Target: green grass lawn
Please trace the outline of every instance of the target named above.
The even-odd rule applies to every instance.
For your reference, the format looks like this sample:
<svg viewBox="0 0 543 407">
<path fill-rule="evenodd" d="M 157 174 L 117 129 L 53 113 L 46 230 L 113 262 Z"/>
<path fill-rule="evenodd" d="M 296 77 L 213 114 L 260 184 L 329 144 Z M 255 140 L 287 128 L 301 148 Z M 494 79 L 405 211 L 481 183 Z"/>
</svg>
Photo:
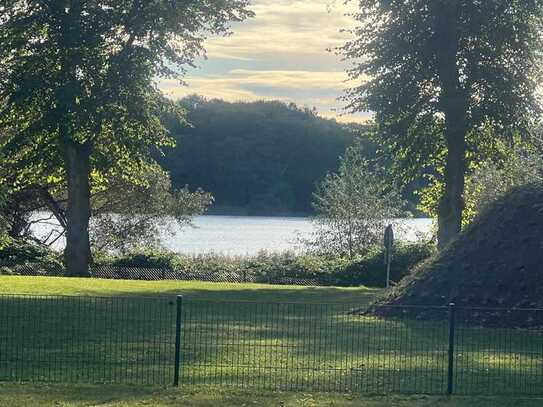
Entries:
<svg viewBox="0 0 543 407">
<path fill-rule="evenodd" d="M 379 291 L 378 289 L 358 288 L 311 287 L 267 285 L 261 284 L 215 283 L 192 281 L 146 281 L 91 279 L 38 277 L 8 276 L 0 276 L 0 294 L 60 295 L 93 296 L 167 296 L 184 295 L 189 299 L 231 301 L 285 302 L 320 303 L 324 302 L 357 303 L 367 304 Z"/>
<path fill-rule="evenodd" d="M 182 390 L 159 390 L 157 405 L 170 405 L 168 400 L 185 394 L 183 390 L 205 386 L 237 392 L 244 398 L 256 397 L 253 389 L 287 391 L 285 401 L 293 402 L 303 394 L 327 391 L 353 394 L 443 393 L 446 387 L 448 330 L 447 321 L 423 321 L 407 318 L 386 320 L 362 315 L 351 310 L 363 309 L 379 291 L 364 288 L 350 289 L 162 281 L 157 282 L 27 277 L 0 277 L 0 308 L 0 379 L 7 382 L 36 381 L 67 383 L 104 383 L 158 385 L 168 386 L 172 383 L 175 334 L 175 295 L 183 294 L 183 324 L 181 378 Z M 458 326 L 457 337 L 455 392 L 461 394 L 535 395 L 543 393 L 543 337 L 538 331 L 486 329 Z M 343 396 L 321 394 L 307 405 L 356 405 Z M 213 398 L 230 395 L 217 390 L 214 394 L 197 393 L 198 405 L 213 405 Z M 277 397 L 262 395 L 269 403 L 263 401 L 258 405 L 276 405 Z M 6 385 L 7 394 L 20 392 L 21 387 Z M 154 396 L 149 389 L 142 392 L 142 400 Z M 31 393 L 41 386 L 22 386 Z M 422 398 L 415 405 L 438 405 L 427 402 Z M 372 405 L 389 405 L 372 398 Z M 64 387 L 52 387 L 61 396 Z M 462 405 L 452 401 L 442 405 Z M 71 297 L 47 297 L 65 295 Z"/>
<path fill-rule="evenodd" d="M 194 387 L 180 389 L 124 386 L 37 384 L 0 384 L 0 406 L 5 407 L 37 406 L 44 407 L 77 407 L 90 406 L 113 407 L 129 407 L 141 406 L 164 407 L 184 406 L 197 407 L 247 407 L 251 406 L 266 407 L 511 407 L 538 407 L 543 405 L 543 399 L 533 398 L 481 397 L 447 397 L 419 395 L 407 396 L 396 395 L 386 396 L 366 396 L 354 394 L 317 393 L 299 392 L 273 392 L 218 388 L 202 388 Z"/>
</svg>

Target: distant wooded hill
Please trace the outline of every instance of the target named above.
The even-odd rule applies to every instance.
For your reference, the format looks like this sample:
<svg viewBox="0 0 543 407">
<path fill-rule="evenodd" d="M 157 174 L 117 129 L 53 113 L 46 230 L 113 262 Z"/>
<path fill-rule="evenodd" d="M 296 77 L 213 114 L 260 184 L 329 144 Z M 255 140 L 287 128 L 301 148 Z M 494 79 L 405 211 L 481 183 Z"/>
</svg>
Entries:
<svg viewBox="0 0 543 407">
<path fill-rule="evenodd" d="M 228 213 L 271 215 L 312 212 L 311 202 L 315 184 L 323 178 L 326 173 L 337 169 L 339 158 L 344 152 L 365 130 L 361 125 L 345 125 L 318 116 L 311 110 L 280 102 L 231 103 L 219 100 L 206 100 L 195 95 L 179 101 L 187 110 L 190 126 L 168 117 L 166 123 L 178 146 L 166 152 L 166 156 L 159 159 L 164 168 L 170 172 L 174 186 L 181 187 L 187 184 L 193 187 L 199 187 L 214 194 L 216 210 Z M 375 148 L 369 141 L 363 141 L 363 145 L 367 146 L 368 156 L 374 156 Z"/>
</svg>

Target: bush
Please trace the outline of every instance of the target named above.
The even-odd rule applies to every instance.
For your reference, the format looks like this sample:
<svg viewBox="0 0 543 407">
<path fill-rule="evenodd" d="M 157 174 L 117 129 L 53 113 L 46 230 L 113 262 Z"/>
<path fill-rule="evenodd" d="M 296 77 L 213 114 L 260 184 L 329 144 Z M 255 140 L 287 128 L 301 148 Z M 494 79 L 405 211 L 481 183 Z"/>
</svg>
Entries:
<svg viewBox="0 0 543 407">
<path fill-rule="evenodd" d="M 171 269 L 175 268 L 177 260 L 181 257 L 175 254 L 175 253 L 163 251 L 144 251 L 140 252 L 132 252 L 125 255 L 116 257 L 98 254 L 100 255 L 95 256 L 95 261 L 99 264 L 105 264 L 117 267 L 142 268 L 162 268 Z"/>
<path fill-rule="evenodd" d="M 51 274 L 56 275 L 60 273 L 64 270 L 62 255 L 51 250 L 44 246 L 32 243 L 15 240 L 11 240 L 8 244 L 3 246 L 0 250 L 0 274 L 18 274 L 21 269 L 30 268 L 37 269 L 44 274 Z"/>
<path fill-rule="evenodd" d="M 333 280 L 329 282 L 331 285 L 346 286 L 356 286 L 363 285 L 371 287 L 385 287 L 386 274 L 384 260 L 384 250 L 381 248 L 375 248 L 366 255 L 362 257 L 356 258 L 343 268 L 336 271 L 333 275 Z M 401 244 L 397 245 L 393 253 L 390 273 L 390 277 L 393 282 L 397 282 L 410 272 L 415 265 L 431 256 L 437 251 L 433 244 Z"/>
<path fill-rule="evenodd" d="M 352 287 L 363 285 L 373 287 L 384 287 L 385 279 L 384 252 L 382 248 L 374 248 L 365 255 L 353 258 L 329 258 L 313 255 L 299 255 L 291 253 L 277 254 L 262 253 L 251 258 L 216 255 L 185 256 L 167 252 L 158 252 L 154 251 L 131 253 L 120 257 L 96 256 L 97 264 L 120 267 L 165 269 L 196 278 L 199 276 L 216 277 L 218 281 L 227 276 L 251 282 L 272 283 L 301 280 L 320 285 Z M 391 280 L 398 281 L 410 271 L 417 263 L 430 257 L 436 250 L 432 244 L 400 244 L 395 248 L 391 270 Z"/>
<path fill-rule="evenodd" d="M 233 257 L 215 254 L 192 256 L 180 255 L 170 252 L 154 251 L 150 250 L 131 253 L 116 257 L 98 253 L 94 255 L 96 265 L 140 269 L 162 269 L 188 278 L 221 281 L 244 281 L 248 282 L 286 284 L 295 283 L 350 287 L 359 286 L 380 287 L 384 286 L 385 278 L 384 254 L 382 248 L 374 248 L 365 255 L 352 258 L 330 258 L 309 254 L 296 254 L 292 253 L 274 254 L 263 252 L 253 257 Z M 61 254 L 35 244 L 14 241 L 0 251 L 0 274 L 25 274 L 25 270 L 32 269 L 48 275 L 61 275 L 64 270 Z M 391 270 L 391 280 L 398 281 L 412 269 L 414 265 L 431 256 L 436 251 L 432 244 L 400 244 L 395 248 Z"/>
<path fill-rule="evenodd" d="M 330 258 L 309 254 L 297 254 L 293 253 L 273 254 L 263 252 L 253 257 L 234 257 L 214 254 L 193 256 L 179 255 L 175 253 L 149 250 L 130 253 L 120 256 L 112 256 L 98 253 L 94 255 L 96 265 L 138 269 L 157 269 L 166 270 L 185 278 L 219 281 L 242 281 L 262 283 L 289 284 L 293 283 L 351 287 L 357 286 L 382 287 L 385 282 L 384 249 L 375 247 L 365 255 L 352 258 Z M 64 268 L 61 255 L 39 245 L 15 241 L 0 250 L 0 274 L 25 274 L 25 270 L 32 269 L 48 275 L 62 275 Z M 398 244 L 394 250 L 391 272 L 391 280 L 398 281 L 410 271 L 417 263 L 430 257 L 436 250 L 432 244 Z M 131 277 L 129 272 L 125 278 Z"/>
</svg>

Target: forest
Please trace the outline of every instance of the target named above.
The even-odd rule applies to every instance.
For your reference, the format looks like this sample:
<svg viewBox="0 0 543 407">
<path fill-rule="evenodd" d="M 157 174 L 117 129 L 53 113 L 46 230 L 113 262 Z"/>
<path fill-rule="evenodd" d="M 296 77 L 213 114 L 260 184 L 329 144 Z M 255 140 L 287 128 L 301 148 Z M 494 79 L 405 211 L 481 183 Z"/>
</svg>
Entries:
<svg viewBox="0 0 543 407">
<path fill-rule="evenodd" d="M 366 138 L 366 127 L 355 124 L 341 124 L 336 121 L 319 117 L 313 110 L 277 101 L 243 102 L 233 103 L 220 100 L 210 100 L 197 96 L 189 96 L 177 102 L 188 113 L 185 120 L 170 116 L 165 118 L 166 126 L 176 143 L 175 147 L 166 149 L 163 155 L 157 156 L 157 160 L 169 173 L 174 187 L 181 188 L 185 186 L 198 187 L 212 194 L 215 201 L 210 213 L 262 215 L 308 214 L 312 212 L 312 196 L 316 185 L 327 173 L 337 170 L 340 158 L 356 139 L 362 145 L 367 158 L 375 156 L 376 146 Z"/>
</svg>

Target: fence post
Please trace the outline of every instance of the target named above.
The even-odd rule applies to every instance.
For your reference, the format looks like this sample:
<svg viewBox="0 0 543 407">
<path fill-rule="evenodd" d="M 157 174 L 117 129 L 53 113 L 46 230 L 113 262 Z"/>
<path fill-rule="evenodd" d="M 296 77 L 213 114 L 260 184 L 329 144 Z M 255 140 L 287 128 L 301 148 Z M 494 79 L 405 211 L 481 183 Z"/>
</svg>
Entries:
<svg viewBox="0 0 543 407">
<path fill-rule="evenodd" d="M 455 304 L 450 302 L 449 307 L 449 329 L 448 352 L 448 369 L 447 392 L 448 395 L 452 395 L 454 390 L 454 356 L 455 334 Z"/>
<path fill-rule="evenodd" d="M 183 299 L 182 295 L 178 295 L 176 302 L 176 318 L 175 349 L 175 354 L 174 377 L 174 381 L 173 385 L 177 387 L 179 384 L 180 367 L 181 341 L 181 332 L 182 310 L 182 299 Z"/>
</svg>

